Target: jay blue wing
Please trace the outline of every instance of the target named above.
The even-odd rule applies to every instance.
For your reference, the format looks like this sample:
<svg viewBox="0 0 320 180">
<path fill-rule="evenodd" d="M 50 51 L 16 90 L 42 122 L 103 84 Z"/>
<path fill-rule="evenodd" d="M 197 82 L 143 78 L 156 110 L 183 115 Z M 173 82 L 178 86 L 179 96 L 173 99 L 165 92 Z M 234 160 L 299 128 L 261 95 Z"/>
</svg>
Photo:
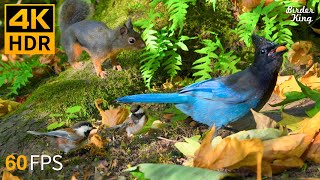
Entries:
<svg viewBox="0 0 320 180">
<path fill-rule="evenodd" d="M 190 116 L 195 120 L 199 122 L 210 126 L 215 125 L 219 128 L 230 123 L 240 119 L 250 112 L 251 108 L 258 110 L 267 102 L 274 88 L 280 67 L 282 63 L 282 55 L 286 50 L 276 52 L 278 45 L 254 34 L 252 38 L 255 46 L 255 59 L 252 65 L 246 69 L 232 75 L 208 80 L 192 84 L 175 93 L 145 94 L 127 96 L 116 99 L 118 102 L 125 103 L 141 102 L 142 103 L 174 103 L 178 109 Z"/>
</svg>

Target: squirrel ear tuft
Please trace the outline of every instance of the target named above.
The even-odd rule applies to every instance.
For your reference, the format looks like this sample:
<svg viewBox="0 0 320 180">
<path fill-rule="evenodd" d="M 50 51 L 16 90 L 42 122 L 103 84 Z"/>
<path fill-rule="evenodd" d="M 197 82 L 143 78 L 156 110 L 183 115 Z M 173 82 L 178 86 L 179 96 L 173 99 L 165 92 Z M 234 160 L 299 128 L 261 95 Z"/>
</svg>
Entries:
<svg viewBox="0 0 320 180">
<path fill-rule="evenodd" d="M 133 29 L 133 24 L 132 26 L 131 18 L 129 18 L 125 24 L 125 26 L 129 29 Z"/>
<path fill-rule="evenodd" d="M 120 34 L 123 35 L 128 33 L 128 29 L 125 25 L 124 27 L 121 27 L 120 30 Z"/>
</svg>

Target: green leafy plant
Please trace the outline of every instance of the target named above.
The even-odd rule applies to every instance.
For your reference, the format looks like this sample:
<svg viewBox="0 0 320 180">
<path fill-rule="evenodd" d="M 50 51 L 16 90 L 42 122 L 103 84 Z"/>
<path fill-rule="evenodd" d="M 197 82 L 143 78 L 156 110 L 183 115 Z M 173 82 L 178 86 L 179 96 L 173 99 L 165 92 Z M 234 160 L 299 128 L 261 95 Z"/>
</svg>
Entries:
<svg viewBox="0 0 320 180">
<path fill-rule="evenodd" d="M 189 4 L 194 4 L 196 0 L 169 0 L 165 1 L 153 0 L 150 4 L 150 10 L 148 14 L 148 18 L 139 21 L 134 24 L 138 26 L 145 29 L 142 35 L 142 39 L 146 42 L 146 46 L 145 51 L 142 55 L 141 64 L 141 69 L 143 77 L 147 87 L 150 88 L 152 79 L 156 71 L 161 67 L 167 72 L 167 74 L 171 79 L 176 76 L 181 69 L 182 62 L 180 54 L 177 52 L 179 49 L 184 51 L 188 51 L 187 46 L 183 42 L 192 38 L 185 36 L 181 35 L 185 18 Z M 155 8 L 159 3 L 163 3 L 168 11 L 170 16 L 169 17 L 170 25 L 164 27 L 159 30 L 155 30 L 156 19 L 162 16 L 162 13 L 156 12 Z M 174 36 L 176 31 L 178 31 L 178 37 Z"/>
<path fill-rule="evenodd" d="M 18 94 L 18 90 L 25 86 L 26 86 L 29 81 L 29 79 L 33 77 L 33 76 L 32 72 L 34 68 L 40 68 L 45 66 L 39 63 L 38 56 L 32 56 L 31 58 L 27 58 L 23 61 L 21 62 L 17 61 L 13 62 L 10 61 L 6 62 L 0 60 L 0 87 L 1 87 L 5 85 L 9 91 L 10 92 L 6 95 L 9 96 L 14 94 L 16 95 Z"/>
<path fill-rule="evenodd" d="M 208 177 L 210 177 L 209 179 L 227 179 L 238 178 L 238 176 L 234 174 L 217 171 L 210 170 L 201 168 L 197 168 L 185 166 L 170 164 L 159 164 L 143 163 L 145 164 L 140 164 L 134 167 L 129 168 L 125 170 L 125 172 L 129 172 L 136 178 L 140 180 L 151 179 L 159 179 L 160 176 L 162 180 L 163 179 L 169 180 L 182 179 L 190 179 L 190 177 L 195 180 L 208 179 Z M 171 172 L 176 172 L 174 173 Z"/>
<path fill-rule="evenodd" d="M 317 9 L 318 13 L 319 14 L 317 20 L 320 18 L 320 13 L 319 15 L 320 10 L 320 0 L 309 0 L 307 3 L 308 7 L 309 7 L 315 10 Z"/>
<path fill-rule="evenodd" d="M 204 48 L 194 51 L 205 56 L 202 57 L 193 62 L 193 67 L 191 68 L 197 70 L 197 72 L 193 73 L 193 76 L 198 77 L 196 81 L 198 82 L 203 80 L 212 78 L 210 73 L 217 73 L 218 71 L 222 74 L 230 74 L 240 71 L 236 68 L 235 64 L 241 60 L 237 56 L 233 55 L 233 51 L 225 52 L 225 51 L 218 37 L 216 35 L 216 40 L 215 42 L 209 39 L 203 40 L 202 44 L 205 46 Z M 214 33 L 212 32 L 212 34 L 216 34 Z"/>
<path fill-rule="evenodd" d="M 286 42 L 288 43 L 288 47 L 293 44 L 292 37 L 292 33 L 290 27 L 293 26 L 297 26 L 298 24 L 290 20 L 291 13 L 286 13 L 287 7 L 291 6 L 294 8 L 298 8 L 302 6 L 299 3 L 287 0 L 283 1 L 275 1 L 264 7 L 263 6 L 265 1 L 261 1 L 260 5 L 258 6 L 250 12 L 243 13 L 239 17 L 239 22 L 237 27 L 234 32 L 239 35 L 240 39 L 244 41 L 247 46 L 251 46 L 252 42 L 251 41 L 251 35 L 259 24 L 260 30 L 256 33 L 262 35 L 268 39 L 277 43 L 281 43 Z M 258 23 L 261 22 L 261 24 Z"/>
<path fill-rule="evenodd" d="M 276 106 L 282 106 L 292 102 L 300 100 L 300 99 L 309 98 L 314 101 L 315 101 L 315 106 L 312 108 L 308 110 L 306 110 L 306 114 L 310 117 L 312 117 L 317 114 L 320 110 L 320 92 L 316 90 L 312 90 L 312 89 L 304 85 L 300 82 L 297 80 L 296 80 L 302 91 L 303 92 L 298 92 L 296 91 L 285 93 L 286 99 L 279 103 L 271 105 L 271 106 L 275 107 Z"/>
<path fill-rule="evenodd" d="M 75 114 L 78 113 L 81 111 L 81 106 L 74 106 L 67 108 L 64 114 L 58 114 L 60 113 L 54 114 L 50 114 L 49 117 L 59 122 L 56 122 L 52 123 L 47 126 L 47 130 L 53 130 L 61 127 L 65 125 L 65 124 L 69 124 L 71 120 L 72 120 L 79 117 L 79 116 Z"/>
</svg>

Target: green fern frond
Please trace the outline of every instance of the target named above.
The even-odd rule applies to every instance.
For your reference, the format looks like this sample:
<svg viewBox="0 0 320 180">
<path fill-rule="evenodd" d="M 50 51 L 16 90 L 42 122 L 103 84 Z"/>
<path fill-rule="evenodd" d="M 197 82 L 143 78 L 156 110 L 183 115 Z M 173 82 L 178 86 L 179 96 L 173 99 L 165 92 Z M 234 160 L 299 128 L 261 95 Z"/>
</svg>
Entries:
<svg viewBox="0 0 320 180">
<path fill-rule="evenodd" d="M 224 49 L 218 37 L 216 37 L 216 41 L 214 42 L 211 40 L 207 39 L 202 42 L 202 44 L 206 46 L 205 47 L 201 49 L 194 51 L 198 53 L 205 55 L 205 56 L 198 59 L 193 63 L 193 65 L 192 69 L 199 70 L 192 75 L 195 77 L 197 77 L 196 82 L 202 81 L 208 79 L 212 78 L 211 77 L 210 73 L 214 72 L 218 72 L 224 74 L 229 74 L 237 72 L 238 70 L 235 65 L 237 65 L 235 64 L 241 60 L 237 56 L 233 55 L 233 51 L 232 51 L 225 53 Z"/>
<path fill-rule="evenodd" d="M 171 32 L 170 36 L 172 36 L 175 30 L 179 29 L 179 35 L 182 32 L 185 18 L 189 4 L 195 4 L 196 0 L 168 0 L 165 4 L 168 8 L 168 9 L 170 16 L 169 20 L 172 21 L 172 24 L 170 28 L 169 29 Z"/>
<path fill-rule="evenodd" d="M 259 6 L 256 7 L 252 12 L 248 12 L 244 13 L 239 16 L 239 22 L 234 32 L 239 35 L 240 39 L 240 40 L 244 41 L 247 46 L 251 46 L 252 42 L 251 41 L 251 36 L 253 33 L 260 18 L 261 13 L 262 11 L 262 7 L 264 3 L 264 1 L 262 1 Z"/>
<path fill-rule="evenodd" d="M 301 7 L 301 4 L 287 0 L 282 1 L 274 1 L 263 8 L 264 2 L 263 0 L 259 6 L 252 10 L 252 12 L 248 12 L 244 13 L 239 16 L 239 22 L 235 32 L 239 35 L 240 39 L 244 41 L 247 46 L 251 46 L 251 36 L 255 29 L 259 21 L 263 22 L 259 29 L 258 34 L 263 36 L 267 39 L 279 43 L 288 42 L 288 47 L 293 44 L 292 37 L 292 33 L 290 27 L 293 26 L 297 26 L 298 24 L 290 20 L 291 13 L 286 13 L 286 9 L 290 6 L 297 8 Z"/>
<path fill-rule="evenodd" d="M 7 63 L 0 60 L 0 87 L 4 85 L 6 85 L 9 92 L 7 95 L 8 96 L 15 94 L 17 95 L 18 94 L 18 90 L 25 86 L 26 86 L 29 81 L 30 78 L 33 77 L 32 70 L 33 72 L 33 68 L 39 68 L 44 66 L 45 65 L 41 65 L 38 59 L 39 58 L 35 56 L 28 59 L 26 59 L 22 62 L 17 61 L 13 63 L 14 62 L 9 62 Z"/>
</svg>

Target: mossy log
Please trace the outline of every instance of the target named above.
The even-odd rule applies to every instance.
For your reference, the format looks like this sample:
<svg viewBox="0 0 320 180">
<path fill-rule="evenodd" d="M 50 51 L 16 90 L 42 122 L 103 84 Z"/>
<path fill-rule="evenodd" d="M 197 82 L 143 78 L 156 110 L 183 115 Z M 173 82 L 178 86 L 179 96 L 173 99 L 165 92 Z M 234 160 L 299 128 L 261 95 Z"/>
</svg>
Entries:
<svg viewBox="0 0 320 180">
<path fill-rule="evenodd" d="M 85 62 L 84 69 L 78 70 L 69 69 L 63 72 L 58 76 L 50 79 L 45 83 L 39 86 L 17 110 L 0 119 L 1 124 L 0 129 L 0 156 L 5 157 L 13 152 L 28 154 L 29 151 L 33 153 L 41 153 L 40 148 L 36 148 L 38 143 L 39 139 L 25 133 L 29 130 L 44 131 L 50 120 L 49 114 L 58 113 L 63 114 L 67 108 L 78 105 L 82 107 L 78 120 L 88 120 L 101 118 L 94 104 L 95 99 L 101 98 L 105 99 L 107 105 L 115 105 L 114 99 L 122 96 L 132 94 L 144 92 L 145 87 L 138 68 L 131 66 L 128 70 L 118 71 L 113 70 L 110 66 L 106 68 L 108 76 L 104 79 L 97 77 L 93 67 L 93 62 Z M 122 66 L 126 69 L 126 65 Z"/>
</svg>

